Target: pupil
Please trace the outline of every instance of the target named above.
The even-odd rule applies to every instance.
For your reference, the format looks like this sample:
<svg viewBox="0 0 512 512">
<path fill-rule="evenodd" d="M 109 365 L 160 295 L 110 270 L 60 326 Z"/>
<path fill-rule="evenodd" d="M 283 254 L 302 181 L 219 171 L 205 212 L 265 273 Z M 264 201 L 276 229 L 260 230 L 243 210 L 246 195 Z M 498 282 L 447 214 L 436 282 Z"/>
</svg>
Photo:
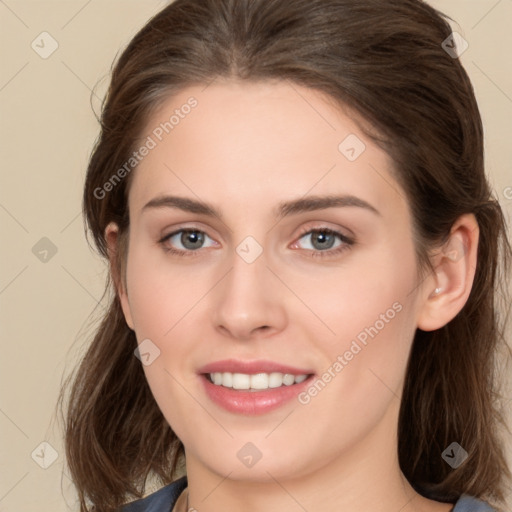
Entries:
<svg viewBox="0 0 512 512">
<path fill-rule="evenodd" d="M 331 234 L 323 232 L 319 232 L 321 233 L 313 233 L 313 245 L 315 246 L 316 242 L 320 246 L 315 248 L 322 249 L 328 249 L 332 247 L 334 243 L 334 236 Z"/>
<path fill-rule="evenodd" d="M 181 238 L 181 244 L 188 249 L 199 249 L 204 241 L 204 237 L 203 234 L 197 231 L 187 231 L 182 233 Z"/>
</svg>

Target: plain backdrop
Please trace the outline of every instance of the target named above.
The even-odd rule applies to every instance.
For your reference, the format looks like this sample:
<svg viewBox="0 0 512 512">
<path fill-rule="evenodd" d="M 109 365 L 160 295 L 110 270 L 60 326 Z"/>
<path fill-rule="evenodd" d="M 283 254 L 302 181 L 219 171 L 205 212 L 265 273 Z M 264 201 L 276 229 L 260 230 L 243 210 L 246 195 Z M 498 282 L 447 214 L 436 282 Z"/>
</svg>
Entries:
<svg viewBox="0 0 512 512">
<path fill-rule="evenodd" d="M 0 30 L 2 63 L 0 73 L 1 142 L 0 221 L 0 326 L 2 339 L 0 413 L 0 512 L 28 512 L 77 510 L 73 488 L 65 469 L 62 436 L 54 417 L 55 406 L 63 375 L 68 373 L 90 339 L 91 327 L 90 314 L 101 300 L 106 274 L 106 266 L 86 244 L 81 216 L 81 196 L 87 161 L 99 128 L 92 109 L 98 112 L 107 83 L 111 62 L 141 26 L 168 2 L 95 0 L 35 1 L 0 0 Z M 469 42 L 469 49 L 460 57 L 474 84 L 486 131 L 486 160 L 489 176 L 509 219 L 512 209 L 512 72 L 510 55 L 512 51 L 512 0 L 431 0 L 431 4 L 457 20 L 453 28 Z M 508 455 L 512 461 L 512 440 L 507 438 Z M 96 86 L 95 93 L 90 104 L 91 90 Z"/>
</svg>

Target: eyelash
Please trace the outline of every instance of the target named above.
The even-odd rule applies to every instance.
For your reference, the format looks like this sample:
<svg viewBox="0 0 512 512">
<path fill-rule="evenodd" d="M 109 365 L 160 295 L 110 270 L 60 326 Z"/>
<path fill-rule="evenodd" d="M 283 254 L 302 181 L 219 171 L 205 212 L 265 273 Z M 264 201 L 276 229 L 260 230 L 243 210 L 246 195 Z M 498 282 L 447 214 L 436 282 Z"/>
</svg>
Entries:
<svg viewBox="0 0 512 512">
<path fill-rule="evenodd" d="M 299 240 L 306 235 L 317 233 L 322 233 L 335 236 L 344 243 L 336 249 L 330 249 L 322 251 L 306 249 L 311 252 L 311 257 L 317 257 L 324 258 L 337 256 L 346 250 L 348 250 L 355 244 L 355 240 L 354 240 L 339 232 L 326 227 L 324 228 L 318 228 L 310 229 L 306 228 L 302 230 L 297 240 Z M 192 228 L 183 228 L 166 235 L 157 242 L 162 245 L 165 252 L 171 254 L 182 257 L 197 257 L 200 250 L 180 250 L 164 245 L 168 240 L 177 234 L 189 232 L 206 234 L 204 231 Z"/>
<path fill-rule="evenodd" d="M 335 236 L 343 243 L 335 249 L 330 249 L 322 251 L 318 250 L 310 250 L 310 256 L 315 258 L 319 257 L 324 258 L 334 257 L 339 255 L 346 250 L 348 250 L 355 244 L 355 240 L 354 240 L 339 232 L 329 228 L 326 227 L 322 228 L 304 228 L 299 235 L 297 240 L 299 240 L 306 235 L 317 233 L 322 233 Z"/>
</svg>

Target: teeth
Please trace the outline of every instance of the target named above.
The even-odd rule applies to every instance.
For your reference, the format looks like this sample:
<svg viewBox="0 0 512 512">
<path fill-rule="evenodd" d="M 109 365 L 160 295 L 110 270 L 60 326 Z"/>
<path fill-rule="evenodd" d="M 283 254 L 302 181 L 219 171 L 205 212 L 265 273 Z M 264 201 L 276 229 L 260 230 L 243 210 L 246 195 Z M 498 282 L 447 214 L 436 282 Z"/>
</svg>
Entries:
<svg viewBox="0 0 512 512">
<path fill-rule="evenodd" d="M 221 381 L 215 384 L 221 385 L 223 385 L 226 387 L 233 387 L 233 374 L 228 372 L 221 374 L 223 378 L 219 380 Z"/>
<path fill-rule="evenodd" d="M 271 373 L 269 376 L 269 386 L 270 388 L 274 388 L 282 386 L 283 382 L 283 374 L 279 373 Z"/>
<path fill-rule="evenodd" d="M 294 375 L 289 374 L 285 374 L 283 377 L 283 384 L 287 385 L 288 386 L 294 384 L 295 380 L 295 379 Z"/>
<path fill-rule="evenodd" d="M 286 374 L 277 372 L 269 373 L 248 374 L 224 372 L 209 373 L 210 380 L 216 385 L 222 386 L 239 390 L 262 390 L 284 386 L 288 386 L 300 383 L 307 379 L 308 375 L 304 374 L 300 375 Z"/>
<path fill-rule="evenodd" d="M 260 390 L 264 389 L 268 389 L 269 385 L 269 375 L 264 373 L 258 373 L 260 374 L 251 375 L 250 378 L 250 386 L 252 389 L 256 389 Z"/>
<path fill-rule="evenodd" d="M 250 376 L 246 374 L 236 373 L 232 375 L 232 385 L 233 389 L 246 390 L 250 388 Z M 223 377 L 222 379 L 222 383 L 219 384 L 222 385 L 223 381 Z"/>
</svg>

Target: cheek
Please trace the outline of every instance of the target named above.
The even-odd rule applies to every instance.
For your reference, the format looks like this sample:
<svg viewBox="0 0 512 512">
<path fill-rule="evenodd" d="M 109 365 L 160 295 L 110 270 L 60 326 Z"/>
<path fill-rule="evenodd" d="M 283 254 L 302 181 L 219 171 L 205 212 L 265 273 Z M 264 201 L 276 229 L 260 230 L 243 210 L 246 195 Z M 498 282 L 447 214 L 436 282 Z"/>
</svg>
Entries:
<svg viewBox="0 0 512 512">
<path fill-rule="evenodd" d="M 151 365 L 144 367 L 145 375 L 152 394 L 163 416 L 174 432 L 187 446 L 200 434 L 195 427 L 196 423 L 200 425 L 206 425 L 210 428 L 215 428 L 214 423 L 196 401 L 190 398 L 195 394 L 196 384 L 187 378 L 180 370 L 180 364 L 174 367 L 167 351 L 163 351 L 160 357 L 155 360 Z M 182 359 L 181 355 L 173 350 L 172 359 Z M 189 418 L 195 418 L 192 425 Z"/>
<path fill-rule="evenodd" d="M 135 329 L 138 336 L 161 338 L 166 337 L 175 326 L 192 311 L 202 296 L 207 291 L 208 283 L 204 274 L 183 269 L 166 261 L 165 256 L 152 249 L 153 256 L 143 249 L 135 247 L 128 262 L 127 273 L 128 288 L 130 307 Z"/>
<path fill-rule="evenodd" d="M 190 365 L 190 352 L 195 350 L 197 332 L 199 324 L 197 320 L 202 305 L 201 299 L 211 286 L 205 274 L 192 271 L 187 271 L 172 265 L 159 255 L 149 256 L 148 251 L 133 244 L 133 249 L 128 260 L 127 279 L 130 309 L 138 342 L 150 339 L 149 350 L 152 354 L 152 363 L 143 367 L 148 383 L 159 406 L 169 422 L 176 423 L 176 418 L 183 417 L 190 402 L 190 396 L 183 390 L 194 389 L 197 385 L 194 369 Z"/>
<path fill-rule="evenodd" d="M 160 261 L 151 260 L 145 251 L 134 249 L 128 262 L 127 275 L 130 309 L 138 342 L 149 339 L 151 342 L 149 351 L 158 355 L 143 367 L 148 384 L 160 410 L 177 435 L 183 440 L 188 440 L 188 431 L 190 427 L 184 419 L 189 417 L 203 418 L 204 413 L 190 397 L 188 390 L 195 390 L 197 385 L 195 373 L 189 365 L 190 351 L 194 349 L 191 334 L 197 331 L 197 324 L 194 320 L 195 308 L 204 292 L 195 279 L 183 272 L 178 272 L 170 266 Z"/>
<path fill-rule="evenodd" d="M 376 337 L 386 337 L 384 333 L 399 332 L 406 328 L 403 322 L 406 318 L 411 322 L 412 308 L 413 292 L 415 284 L 416 268 L 413 250 L 403 250 L 399 259 L 390 245 L 389 247 L 356 252 L 336 267 L 313 269 L 308 276 L 303 272 L 289 272 L 284 279 L 313 314 L 308 314 L 307 318 L 326 342 L 326 346 L 337 345 L 341 348 L 352 340 L 358 338 L 361 342 Z M 289 320 L 294 321 L 303 317 L 302 315 Z"/>
<path fill-rule="evenodd" d="M 399 395 L 413 336 L 416 328 L 414 287 L 416 282 L 416 263 L 412 249 L 402 252 L 402 258 L 397 258 L 390 249 L 387 255 L 385 249 L 361 257 L 345 268 L 335 269 L 332 274 L 323 276 L 314 283 L 304 284 L 301 289 L 302 297 L 322 321 L 323 325 L 318 322 L 309 328 L 324 356 L 325 377 L 320 376 L 321 380 L 336 383 L 328 386 L 331 391 L 325 394 L 338 401 L 340 393 L 347 399 L 348 410 L 361 407 L 360 400 L 368 405 L 386 401 L 393 393 Z M 302 326 L 308 330 L 306 321 Z"/>
</svg>

